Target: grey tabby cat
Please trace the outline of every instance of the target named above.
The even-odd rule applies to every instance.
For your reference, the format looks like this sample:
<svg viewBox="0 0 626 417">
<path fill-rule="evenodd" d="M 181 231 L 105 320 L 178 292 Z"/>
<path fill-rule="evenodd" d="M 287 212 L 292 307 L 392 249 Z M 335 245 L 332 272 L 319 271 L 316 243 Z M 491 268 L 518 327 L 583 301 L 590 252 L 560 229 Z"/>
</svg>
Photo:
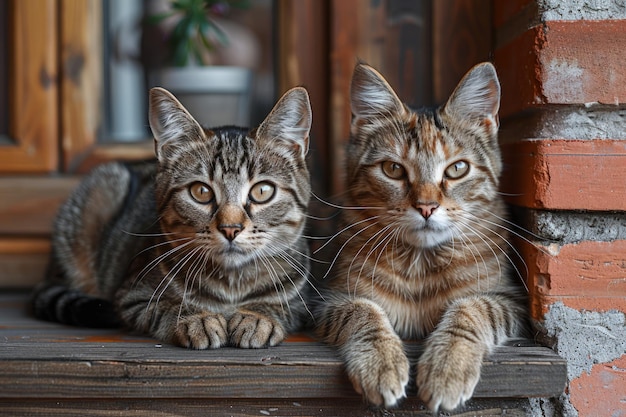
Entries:
<svg viewBox="0 0 626 417">
<path fill-rule="evenodd" d="M 480 377 L 482 360 L 497 345 L 520 334 L 525 324 L 523 292 L 511 276 L 504 205 L 498 193 L 498 183 L 502 167 L 497 139 L 500 86 L 493 65 L 484 63 L 473 68 L 461 81 L 445 105 L 433 111 L 412 111 L 402 103 L 383 77 L 370 66 L 359 64 L 354 71 L 351 89 L 352 123 L 347 155 L 346 179 L 348 186 L 340 250 L 323 303 L 317 312 L 319 334 L 324 340 L 338 348 L 355 389 L 374 405 L 394 406 L 404 395 L 409 379 L 409 363 L 404 351 L 402 339 L 426 338 L 423 353 L 418 361 L 416 382 L 419 396 L 432 410 L 456 408 L 470 398 Z"/>
<path fill-rule="evenodd" d="M 116 162 L 97 167 L 80 185 L 61 208 L 56 221 L 49 272 L 44 283 L 35 290 L 33 305 L 36 317 L 70 324 L 107 327 L 122 324 L 134 330 L 173 344 L 196 349 L 216 348 L 227 345 L 245 348 L 259 348 L 279 344 L 288 333 L 300 327 L 308 318 L 308 246 L 302 235 L 310 193 L 309 175 L 305 161 L 311 124 L 311 110 L 307 90 L 297 87 L 286 93 L 259 127 L 251 131 L 233 127 L 203 129 L 174 96 L 159 87 L 150 91 L 149 117 L 158 161 L 125 164 Z"/>
</svg>

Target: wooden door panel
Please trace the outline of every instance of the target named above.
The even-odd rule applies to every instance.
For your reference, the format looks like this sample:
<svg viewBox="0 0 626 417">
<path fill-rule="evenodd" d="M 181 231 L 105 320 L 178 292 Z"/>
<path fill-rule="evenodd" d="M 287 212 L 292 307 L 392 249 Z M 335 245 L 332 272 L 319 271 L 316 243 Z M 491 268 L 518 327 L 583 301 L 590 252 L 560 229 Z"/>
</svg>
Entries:
<svg viewBox="0 0 626 417">
<path fill-rule="evenodd" d="M 58 99 L 57 48 L 56 35 L 58 26 L 55 0 L 10 0 L 7 6 L 9 18 L 8 36 L 12 41 L 8 48 L 9 104 L 9 135 L 0 139 L 0 172 L 40 173 L 54 171 L 58 166 Z"/>
<path fill-rule="evenodd" d="M 103 63 L 102 14 L 102 0 L 61 0 L 59 13 L 62 24 L 60 28 L 61 90 L 61 115 L 63 167 L 67 172 L 75 172 L 82 161 L 87 158 L 97 143 L 97 133 L 102 120 Z"/>
</svg>

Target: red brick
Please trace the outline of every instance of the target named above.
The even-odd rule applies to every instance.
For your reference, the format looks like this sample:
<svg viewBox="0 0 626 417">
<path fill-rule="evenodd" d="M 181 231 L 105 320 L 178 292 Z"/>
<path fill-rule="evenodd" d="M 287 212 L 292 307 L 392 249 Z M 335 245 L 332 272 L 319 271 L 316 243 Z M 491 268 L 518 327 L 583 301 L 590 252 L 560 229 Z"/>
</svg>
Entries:
<svg viewBox="0 0 626 417">
<path fill-rule="evenodd" d="M 626 417 L 626 354 L 619 358 L 609 363 L 603 363 L 594 365 L 591 370 L 590 374 L 584 373 L 579 377 L 573 380 L 569 384 L 570 401 L 577 410 L 580 416 L 599 416 Z"/>
<path fill-rule="evenodd" d="M 592 310 L 599 311 L 618 310 L 626 312 L 626 240 L 617 240 L 610 242 L 598 242 L 588 241 L 560 246 L 555 244 L 547 248 L 542 246 L 522 245 L 521 252 L 528 269 L 528 284 L 531 301 L 531 316 L 538 320 L 542 320 L 550 305 L 558 301 L 578 310 Z"/>
<path fill-rule="evenodd" d="M 626 102 L 626 74 L 623 70 L 626 65 L 626 55 L 619 52 L 626 49 L 626 20 L 612 20 L 586 21 L 551 21 L 530 29 L 496 51 L 495 62 L 501 76 L 502 86 L 502 107 L 501 116 L 506 116 L 531 106 L 546 104 L 577 104 L 595 102 L 614 104 Z"/>
<path fill-rule="evenodd" d="M 527 140 L 503 145 L 503 156 L 505 164 L 501 188 L 509 203 L 527 208 L 570 210 L 626 210 L 626 141 L 614 140 Z"/>
<path fill-rule="evenodd" d="M 547 35 L 540 57 L 542 68 L 542 89 L 546 102 L 553 104 L 569 104 L 593 102 L 616 104 L 626 102 L 626 73 L 622 70 L 626 65 L 626 55 L 620 52 L 626 48 L 626 20 L 607 21 L 550 22 L 546 28 Z"/>
</svg>

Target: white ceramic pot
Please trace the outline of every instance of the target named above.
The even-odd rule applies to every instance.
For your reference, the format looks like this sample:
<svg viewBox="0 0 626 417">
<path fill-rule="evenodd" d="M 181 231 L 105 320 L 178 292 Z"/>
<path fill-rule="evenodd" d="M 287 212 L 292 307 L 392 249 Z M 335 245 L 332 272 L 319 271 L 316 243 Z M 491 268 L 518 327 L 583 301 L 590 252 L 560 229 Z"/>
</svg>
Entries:
<svg viewBox="0 0 626 417">
<path fill-rule="evenodd" d="M 160 86 L 172 92 L 187 109 L 203 126 L 210 127 L 233 125 L 248 127 L 250 122 L 250 113 L 252 82 L 252 72 L 249 68 L 230 66 L 192 66 L 177 68 L 164 68 L 154 72 L 151 83 L 154 86 Z"/>
</svg>

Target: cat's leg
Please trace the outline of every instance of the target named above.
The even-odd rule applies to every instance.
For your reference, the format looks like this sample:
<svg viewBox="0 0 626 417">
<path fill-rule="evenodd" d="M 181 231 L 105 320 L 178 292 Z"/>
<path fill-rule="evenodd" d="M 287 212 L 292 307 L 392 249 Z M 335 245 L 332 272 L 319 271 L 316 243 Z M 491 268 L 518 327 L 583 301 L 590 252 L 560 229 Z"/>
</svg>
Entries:
<svg viewBox="0 0 626 417">
<path fill-rule="evenodd" d="M 239 306 L 229 319 L 228 324 L 228 330 L 231 345 L 243 348 L 260 348 L 279 345 L 289 333 L 300 330 L 307 321 L 312 319 L 312 314 L 307 304 L 311 299 L 313 288 L 299 272 L 290 277 L 286 274 L 280 284 L 273 284 L 268 293 L 259 301 L 251 301 Z M 309 267 L 306 260 L 298 262 L 305 269 Z M 303 254 L 307 249 L 301 248 Z M 282 292 L 275 289 L 281 288 Z M 281 267 L 284 271 L 287 267 Z"/>
<path fill-rule="evenodd" d="M 483 295 L 456 300 L 449 306 L 437 327 L 426 340 L 424 352 L 418 361 L 417 378 L 418 396 L 434 411 L 439 409 L 452 410 L 461 405 L 472 396 L 480 377 L 483 358 L 491 351 L 493 347 L 518 334 L 522 315 L 520 310 L 509 297 L 498 295 Z"/>
<path fill-rule="evenodd" d="M 317 330 L 319 335 L 328 343 L 337 347 L 346 367 L 347 373 L 356 391 L 364 396 L 369 403 L 379 406 L 391 407 L 396 405 L 399 399 L 405 397 L 405 388 L 409 379 L 409 363 L 404 350 L 403 343 L 395 332 L 384 310 L 372 301 L 361 298 L 337 300 L 326 302 L 318 317 Z"/>
<path fill-rule="evenodd" d="M 250 304 L 238 309 L 230 318 L 228 324 L 228 330 L 231 344 L 238 347 L 245 348 L 260 348 L 270 346 L 276 346 L 284 340 L 287 334 L 287 328 L 292 327 L 288 324 L 289 314 L 288 307 L 277 305 L 256 303 Z"/>
<path fill-rule="evenodd" d="M 183 347 L 194 349 L 214 349 L 227 345 L 228 341 L 227 326 L 227 319 L 223 314 L 211 312 L 183 301 L 179 295 L 185 292 L 174 282 L 169 284 L 167 291 L 160 289 L 161 277 L 156 271 L 151 271 L 139 280 L 128 279 L 116 294 L 116 306 L 124 323 L 129 327 L 141 333 L 148 334 L 162 341 Z"/>
<path fill-rule="evenodd" d="M 173 338 L 173 343 L 183 347 L 195 349 L 213 349 L 221 347 L 227 344 L 228 339 L 226 318 L 221 314 L 204 311 L 188 315 L 178 320 L 174 325 Z"/>
</svg>

